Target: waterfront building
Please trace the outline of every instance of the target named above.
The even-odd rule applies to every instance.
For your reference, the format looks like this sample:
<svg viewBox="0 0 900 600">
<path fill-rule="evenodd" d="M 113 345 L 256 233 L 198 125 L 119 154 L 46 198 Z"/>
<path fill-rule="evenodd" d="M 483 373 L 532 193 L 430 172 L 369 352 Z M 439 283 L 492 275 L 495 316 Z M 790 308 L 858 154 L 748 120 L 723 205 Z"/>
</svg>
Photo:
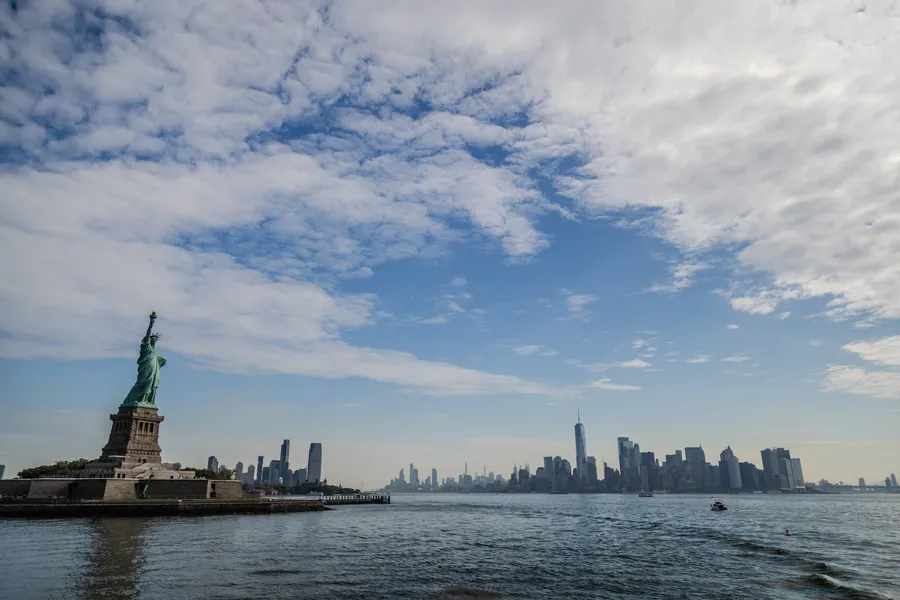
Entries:
<svg viewBox="0 0 900 600">
<path fill-rule="evenodd" d="M 580 411 L 579 411 L 575 428 L 576 463 L 577 475 L 583 482 L 587 480 L 587 462 L 586 445 L 584 425 L 580 420 Z"/>
<path fill-rule="evenodd" d="M 790 451 L 783 448 L 769 448 L 761 451 L 764 477 L 767 490 L 772 491 L 784 489 L 793 489 L 794 486 L 793 467 L 791 460 Z"/>
<path fill-rule="evenodd" d="M 322 456 L 323 452 L 321 443 L 311 443 L 309 448 L 307 472 L 307 481 L 317 483 L 323 480 L 322 473 Z"/>
<path fill-rule="evenodd" d="M 866 487 L 866 483 L 864 478 L 859 478 L 858 480 L 858 484 L 860 488 L 864 488 Z M 890 479 L 886 480 L 889 481 L 889 480 Z"/>
<path fill-rule="evenodd" d="M 301 484 L 307 482 L 307 469 L 297 469 L 294 473 L 293 477 L 293 481 L 295 485 Z"/>
<path fill-rule="evenodd" d="M 548 481 L 552 481 L 553 475 L 554 474 L 553 467 L 554 463 L 553 461 L 553 457 L 549 456 L 545 456 L 543 459 L 544 471 L 544 476 Z"/>
<path fill-rule="evenodd" d="M 791 458 L 791 463 L 792 471 L 794 482 L 794 487 L 801 487 L 805 486 L 805 481 L 803 475 L 801 463 L 799 458 Z"/>
<path fill-rule="evenodd" d="M 263 479 L 263 472 L 264 456 L 260 455 L 258 458 L 256 473 L 257 473 L 257 478 L 256 483 L 261 484 L 266 479 Z"/>
<path fill-rule="evenodd" d="M 236 480 L 241 481 L 243 478 L 243 463 L 239 461 L 235 466 L 234 475 Z"/>
<path fill-rule="evenodd" d="M 5 471 L 6 466 L 1 464 L 0 465 L 0 480 L 4 479 Z"/>
<path fill-rule="evenodd" d="M 639 444 L 630 440 L 628 437 L 619 437 L 617 441 L 620 470 L 620 486 L 626 487 L 629 491 L 636 491 L 640 483 L 640 449 Z"/>
<path fill-rule="evenodd" d="M 178 462 L 174 462 L 176 463 L 172 463 L 172 470 L 175 471 L 181 471 L 182 469 L 182 463 Z"/>
<path fill-rule="evenodd" d="M 284 439 L 280 451 L 280 461 L 281 477 L 286 484 L 290 484 L 290 479 L 288 475 L 289 467 L 290 441 L 289 439 Z"/>
<path fill-rule="evenodd" d="M 268 484 L 270 477 L 270 467 L 265 467 L 261 469 L 260 482 L 262 484 Z"/>
<path fill-rule="evenodd" d="M 720 453 L 719 472 L 719 480 L 720 484 L 723 489 L 740 490 L 743 486 L 740 467 L 740 463 L 729 446 Z"/>
<path fill-rule="evenodd" d="M 439 487 L 439 483 L 437 470 L 434 467 L 431 471 L 431 485 L 432 489 L 436 489 Z"/>
<path fill-rule="evenodd" d="M 281 475 L 280 465 L 280 461 L 276 460 L 272 460 L 269 464 L 269 477 L 267 481 L 268 485 L 277 485 Z"/>
<path fill-rule="evenodd" d="M 219 466 L 218 460 L 216 456 L 209 456 L 207 464 L 207 470 L 214 472 L 218 472 Z"/>
<path fill-rule="evenodd" d="M 739 465 L 742 487 L 746 491 L 754 491 L 760 489 L 760 477 L 759 470 L 756 466 L 749 462 L 740 462 Z"/>
<path fill-rule="evenodd" d="M 254 465 L 249 465 L 246 472 L 244 477 L 243 482 L 249 485 L 251 485 L 256 481 L 255 476 L 255 469 Z"/>
</svg>

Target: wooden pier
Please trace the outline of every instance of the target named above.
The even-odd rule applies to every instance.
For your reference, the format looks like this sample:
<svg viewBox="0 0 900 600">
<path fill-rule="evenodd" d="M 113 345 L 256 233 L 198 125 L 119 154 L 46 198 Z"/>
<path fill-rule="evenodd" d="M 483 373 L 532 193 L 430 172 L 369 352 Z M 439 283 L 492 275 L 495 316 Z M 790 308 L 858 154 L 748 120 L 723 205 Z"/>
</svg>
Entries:
<svg viewBox="0 0 900 600">
<path fill-rule="evenodd" d="M 295 501 L 299 500 L 311 502 L 320 502 L 327 506 L 340 505 L 382 504 L 391 504 L 391 499 L 390 495 L 353 494 L 353 495 L 314 496 L 294 497 L 287 497 L 282 500 L 277 497 L 269 497 L 275 501 Z"/>
</svg>

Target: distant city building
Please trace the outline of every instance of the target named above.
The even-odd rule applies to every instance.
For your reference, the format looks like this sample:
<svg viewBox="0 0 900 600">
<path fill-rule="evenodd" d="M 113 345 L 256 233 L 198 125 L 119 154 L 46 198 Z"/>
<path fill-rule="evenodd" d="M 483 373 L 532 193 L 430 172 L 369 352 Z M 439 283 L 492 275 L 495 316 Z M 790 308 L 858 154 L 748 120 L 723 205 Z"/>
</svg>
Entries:
<svg viewBox="0 0 900 600">
<path fill-rule="evenodd" d="M 803 487 L 805 484 L 801 463 L 799 458 L 791 458 L 791 463 L 793 478 L 794 488 Z"/>
<path fill-rule="evenodd" d="M 176 463 L 172 463 L 172 470 L 175 471 L 180 471 L 182 468 L 182 463 L 178 462 L 174 462 Z"/>
<path fill-rule="evenodd" d="M 243 463 L 239 461 L 239 462 L 236 463 L 234 472 L 235 478 L 235 479 L 240 480 L 244 479 L 243 478 L 243 467 L 244 467 Z"/>
<path fill-rule="evenodd" d="M 1 464 L 0 465 L 0 480 L 4 479 L 5 471 L 6 466 Z"/>
<path fill-rule="evenodd" d="M 257 472 L 257 478 L 256 483 L 260 484 L 267 480 L 263 476 L 263 470 L 264 456 L 260 455 L 258 458 L 256 474 Z"/>
<path fill-rule="evenodd" d="M 760 451 L 763 464 L 763 470 L 766 489 L 772 491 L 786 489 L 793 489 L 794 485 L 793 468 L 791 460 L 790 451 L 783 448 L 773 448 Z"/>
<path fill-rule="evenodd" d="M 400 469 L 398 479 L 399 483 L 405 485 L 406 482 L 404 469 Z"/>
<path fill-rule="evenodd" d="M 592 486 L 596 486 L 599 480 L 598 466 L 597 463 L 596 458 L 592 456 L 587 456 L 587 481 L 588 485 Z"/>
<path fill-rule="evenodd" d="M 307 472 L 307 481 L 317 483 L 323 480 L 322 471 L 322 443 L 311 443 L 309 448 Z"/>
<path fill-rule="evenodd" d="M 272 460 L 269 464 L 269 477 L 267 483 L 270 485 L 277 485 L 278 481 L 281 477 L 280 461 L 276 460 Z"/>
<path fill-rule="evenodd" d="M 578 478 L 585 482 L 587 478 L 587 462 L 586 445 L 584 425 L 580 420 L 580 410 L 575 427 L 576 466 Z"/>
<path fill-rule="evenodd" d="M 270 467 L 265 467 L 261 469 L 260 484 L 268 484 L 270 477 Z"/>
<path fill-rule="evenodd" d="M 746 491 L 754 491 L 760 489 L 760 481 L 759 470 L 756 466 L 749 462 L 740 462 L 739 465 L 742 487 Z"/>
<path fill-rule="evenodd" d="M 297 469 L 294 473 L 293 479 L 295 484 L 301 484 L 307 482 L 307 469 Z"/>
<path fill-rule="evenodd" d="M 697 447 L 685 447 L 685 454 L 684 452 L 685 461 L 689 464 L 702 464 L 706 463 L 705 453 L 701 445 Z"/>
<path fill-rule="evenodd" d="M 549 481 L 551 481 L 553 477 L 553 457 L 549 456 L 545 456 L 543 460 L 544 466 L 544 477 Z"/>
<path fill-rule="evenodd" d="M 281 446 L 280 457 L 280 468 L 281 472 L 280 475 L 284 482 L 289 484 L 291 481 L 288 474 L 289 468 L 290 440 L 285 438 Z"/>
<path fill-rule="evenodd" d="M 214 472 L 218 472 L 219 465 L 217 457 L 213 456 L 208 457 L 207 470 Z"/>
<path fill-rule="evenodd" d="M 720 453 L 719 472 L 719 478 L 720 484 L 723 489 L 738 490 L 743 487 L 739 461 L 734 454 L 729 445 L 727 448 Z"/>
<path fill-rule="evenodd" d="M 897 486 L 897 482 L 896 475 L 893 473 L 891 473 L 890 478 L 893 488 Z"/>
<path fill-rule="evenodd" d="M 619 483 L 620 487 L 625 487 L 631 491 L 635 491 L 640 486 L 640 448 L 638 444 L 632 441 L 627 437 L 619 437 L 617 441 L 620 477 L 621 479 Z"/>
<path fill-rule="evenodd" d="M 866 483 L 864 478 L 859 478 L 858 480 L 858 484 L 860 488 L 864 488 L 866 487 Z M 890 479 L 886 480 L 889 481 L 889 480 Z"/>
<path fill-rule="evenodd" d="M 247 467 L 247 471 L 244 477 L 243 482 L 251 486 L 256 481 L 255 476 L 255 466 L 251 465 Z"/>
<path fill-rule="evenodd" d="M 439 487 L 439 483 L 437 470 L 434 467 L 431 472 L 431 486 L 433 489 L 437 489 Z"/>
</svg>

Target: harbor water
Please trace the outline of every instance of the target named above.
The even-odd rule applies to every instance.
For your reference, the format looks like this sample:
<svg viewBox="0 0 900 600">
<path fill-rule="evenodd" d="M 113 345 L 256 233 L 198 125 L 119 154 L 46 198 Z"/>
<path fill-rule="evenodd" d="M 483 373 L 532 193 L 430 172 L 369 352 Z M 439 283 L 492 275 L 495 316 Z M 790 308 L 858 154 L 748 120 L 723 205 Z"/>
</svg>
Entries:
<svg viewBox="0 0 900 600">
<path fill-rule="evenodd" d="M 0 521 L 0 598 L 32 599 L 121 598 L 172 600 L 181 598 L 370 599 L 465 597 L 463 590 L 479 590 L 499 598 L 570 598 L 789 599 L 814 598 L 900 600 L 900 495 L 745 495 L 724 497 L 730 510 L 718 513 L 709 511 L 709 497 L 694 495 L 659 495 L 652 498 L 618 495 L 419 494 L 394 496 L 392 505 L 344 506 L 322 513 L 196 517 L 122 518 Z"/>
</svg>

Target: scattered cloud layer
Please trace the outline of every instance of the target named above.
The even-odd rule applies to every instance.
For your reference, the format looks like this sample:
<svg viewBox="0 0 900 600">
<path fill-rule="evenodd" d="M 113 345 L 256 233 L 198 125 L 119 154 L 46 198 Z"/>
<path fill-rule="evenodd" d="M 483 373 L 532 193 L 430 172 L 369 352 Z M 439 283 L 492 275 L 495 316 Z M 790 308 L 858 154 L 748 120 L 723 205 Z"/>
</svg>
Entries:
<svg viewBox="0 0 900 600">
<path fill-rule="evenodd" d="M 361 377 L 438 394 L 548 393 L 554 386 L 417 358 L 409 353 L 349 344 L 346 332 L 374 324 L 378 297 L 341 291 L 340 281 L 367 278 L 388 261 L 439 259 L 464 244 L 481 244 L 511 264 L 535 260 L 555 241 L 540 226 L 548 213 L 572 219 L 615 216 L 617 222 L 663 241 L 682 257 L 655 292 L 679 292 L 691 286 L 716 253 L 727 255 L 739 284 L 727 299 L 735 311 L 787 319 L 785 304 L 820 299 L 826 318 L 867 324 L 900 317 L 900 156 L 900 77 L 899 6 L 869 5 L 864 12 L 845 2 L 743 3 L 696 6 L 575 2 L 550 10 L 544 4 L 386 1 L 206 3 L 98 2 L 22 2 L 2 11 L 4 61 L 15 75 L 0 92 L 0 140 L 7 164 L 0 175 L 0 309 L 3 315 L 0 357 L 97 357 L 130 355 L 144 314 L 157 309 L 166 346 L 208 368 L 234 372 L 269 371 L 325 377 Z M 884 396 L 898 374 L 839 365 L 828 373 L 829 388 Z M 444 299 L 439 314 L 419 322 L 434 325 L 473 311 L 455 294 Z M 587 320 L 596 295 L 563 293 L 569 316 Z M 850 349 L 876 365 L 897 367 L 888 347 Z"/>
</svg>

